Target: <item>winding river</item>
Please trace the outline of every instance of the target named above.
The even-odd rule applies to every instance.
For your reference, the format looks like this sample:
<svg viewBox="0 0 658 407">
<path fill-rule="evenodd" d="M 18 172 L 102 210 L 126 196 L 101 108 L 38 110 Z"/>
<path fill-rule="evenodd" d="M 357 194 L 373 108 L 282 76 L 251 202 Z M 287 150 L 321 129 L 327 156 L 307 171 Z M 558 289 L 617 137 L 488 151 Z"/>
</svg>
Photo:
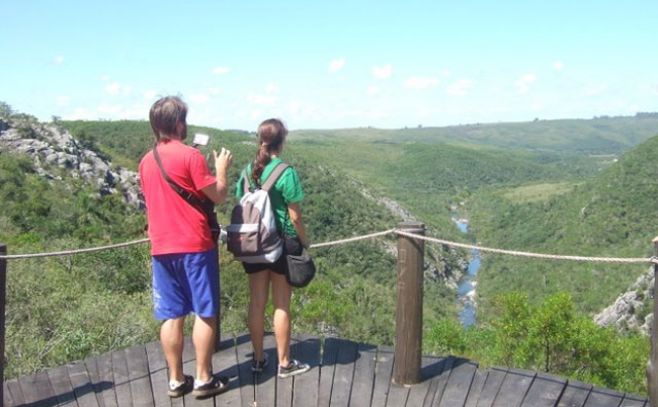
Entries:
<svg viewBox="0 0 658 407">
<path fill-rule="evenodd" d="M 476 280 L 477 274 L 481 264 L 480 252 L 476 249 L 472 249 L 467 271 L 458 283 L 457 293 L 458 303 L 462 308 L 458 315 L 463 327 L 467 327 L 475 325 L 476 321 L 476 311 L 477 305 L 475 299 L 477 281 Z M 455 219 L 455 222 L 461 232 L 468 233 L 468 220 L 464 219 Z"/>
</svg>

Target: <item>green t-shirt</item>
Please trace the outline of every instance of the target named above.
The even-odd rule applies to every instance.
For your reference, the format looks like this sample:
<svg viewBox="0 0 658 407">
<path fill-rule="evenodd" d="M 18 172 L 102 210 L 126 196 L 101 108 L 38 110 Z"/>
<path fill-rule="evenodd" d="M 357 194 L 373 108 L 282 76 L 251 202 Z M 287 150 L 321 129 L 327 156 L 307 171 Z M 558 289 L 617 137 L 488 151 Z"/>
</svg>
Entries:
<svg viewBox="0 0 658 407">
<path fill-rule="evenodd" d="M 270 200 L 274 214 L 277 229 L 287 235 L 294 237 L 298 235 L 290 219 L 288 211 L 288 204 L 301 202 L 304 197 L 302 186 L 297 171 L 292 167 L 288 167 L 281 175 L 269 192 Z M 265 167 L 260 178 L 261 186 L 279 162 L 283 161 L 277 157 L 271 160 Z M 236 197 L 239 199 L 244 195 L 243 186 L 244 170 L 240 175 L 236 188 Z M 246 166 L 246 171 L 251 186 L 253 187 L 255 182 L 251 179 L 252 167 L 251 163 Z"/>
</svg>

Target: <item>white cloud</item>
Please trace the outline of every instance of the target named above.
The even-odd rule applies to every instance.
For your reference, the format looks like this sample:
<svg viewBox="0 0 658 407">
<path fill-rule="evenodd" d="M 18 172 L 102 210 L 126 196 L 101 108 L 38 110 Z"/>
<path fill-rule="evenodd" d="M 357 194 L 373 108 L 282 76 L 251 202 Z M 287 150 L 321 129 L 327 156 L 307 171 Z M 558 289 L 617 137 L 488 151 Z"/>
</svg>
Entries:
<svg viewBox="0 0 658 407">
<path fill-rule="evenodd" d="M 453 83 L 447 87 L 446 91 L 449 95 L 458 96 L 463 96 L 471 89 L 473 85 L 473 81 L 466 79 L 462 79 Z"/>
<path fill-rule="evenodd" d="M 404 86 L 411 89 L 425 89 L 437 86 L 439 82 L 437 78 L 431 77 L 410 77 L 405 81 Z"/>
<path fill-rule="evenodd" d="M 74 109 L 72 113 L 63 115 L 64 120 L 92 120 L 96 118 L 94 114 L 89 108 L 79 107 Z"/>
<path fill-rule="evenodd" d="M 109 118 L 120 117 L 120 113 L 123 111 L 123 107 L 120 105 L 110 105 L 102 104 L 97 107 L 97 112 L 102 115 L 106 115 L 100 117 Z"/>
<path fill-rule="evenodd" d="M 211 98 L 207 95 L 205 94 L 193 94 L 189 96 L 189 100 L 195 103 L 203 104 L 208 102 Z"/>
<path fill-rule="evenodd" d="M 110 76 L 105 74 L 106 75 L 102 75 L 100 79 L 104 82 L 106 82 L 110 80 Z"/>
<path fill-rule="evenodd" d="M 70 103 L 70 98 L 69 96 L 61 95 L 62 96 L 57 96 L 56 101 L 56 105 L 59 107 L 64 107 L 69 105 Z"/>
<path fill-rule="evenodd" d="M 255 120 L 257 120 L 262 119 L 263 113 L 262 115 L 262 111 L 258 110 L 254 110 L 250 112 L 250 119 Z"/>
<path fill-rule="evenodd" d="M 212 73 L 215 75 L 223 75 L 229 73 L 231 69 L 227 67 L 222 66 L 218 66 L 212 69 Z"/>
<path fill-rule="evenodd" d="M 297 101 L 290 101 L 288 105 L 288 112 L 291 114 L 297 114 L 302 110 L 302 106 L 301 102 Z"/>
<path fill-rule="evenodd" d="M 120 95 L 118 94 L 126 95 L 130 95 L 132 92 L 132 87 L 126 85 L 122 85 L 119 83 L 115 81 L 116 82 L 112 82 L 105 86 L 105 90 L 107 94 L 114 95 Z"/>
<path fill-rule="evenodd" d="M 338 59 L 333 59 L 330 63 L 328 69 L 330 73 L 334 73 L 338 71 L 343 68 L 347 61 L 343 58 L 336 58 Z"/>
<path fill-rule="evenodd" d="M 559 61 L 555 61 L 557 62 L 554 62 L 553 67 L 555 71 L 562 71 L 564 69 L 564 65 L 563 62 Z"/>
<path fill-rule="evenodd" d="M 582 94 L 587 97 L 595 97 L 600 95 L 604 93 L 608 90 L 608 85 L 603 83 L 598 83 L 594 84 L 589 84 L 584 87 L 582 91 Z"/>
<path fill-rule="evenodd" d="M 366 93 L 369 95 L 375 95 L 379 94 L 380 90 L 378 86 L 374 85 L 369 85 L 366 91 Z"/>
<path fill-rule="evenodd" d="M 64 57 L 60 55 L 54 57 L 52 62 L 53 62 L 54 65 L 60 65 L 64 63 Z"/>
<path fill-rule="evenodd" d="M 266 93 L 270 94 L 277 93 L 279 89 L 277 84 L 273 83 L 271 83 L 267 85 L 265 89 Z"/>
<path fill-rule="evenodd" d="M 273 105 L 278 99 L 276 95 L 267 94 L 267 95 L 266 95 L 251 94 L 247 96 L 247 100 L 252 103 L 259 105 Z"/>
<path fill-rule="evenodd" d="M 536 82 L 536 75 L 532 73 L 528 73 L 523 75 L 515 82 L 515 86 L 519 94 L 524 94 L 528 92 L 530 88 L 530 86 Z"/>
<path fill-rule="evenodd" d="M 392 72 L 393 68 L 391 64 L 390 64 L 385 65 L 380 67 L 376 67 L 378 66 L 372 68 L 372 72 L 373 76 L 377 79 L 384 79 L 389 78 L 392 74 Z"/>
<path fill-rule="evenodd" d="M 207 89 L 207 90 L 210 95 L 215 96 L 221 94 L 222 90 L 220 88 L 212 87 L 210 88 Z"/>
<path fill-rule="evenodd" d="M 148 100 L 152 100 L 156 97 L 157 93 L 155 90 L 148 90 L 144 92 L 143 93 L 143 99 Z"/>
</svg>

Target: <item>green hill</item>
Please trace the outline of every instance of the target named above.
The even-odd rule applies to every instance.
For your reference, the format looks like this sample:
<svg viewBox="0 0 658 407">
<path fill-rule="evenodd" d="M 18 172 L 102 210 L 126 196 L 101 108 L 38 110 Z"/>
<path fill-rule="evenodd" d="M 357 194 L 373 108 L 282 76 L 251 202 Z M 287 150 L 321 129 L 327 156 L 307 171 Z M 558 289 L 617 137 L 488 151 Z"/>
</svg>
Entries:
<svg viewBox="0 0 658 407">
<path fill-rule="evenodd" d="M 658 115 L 639 113 L 635 116 L 603 117 L 588 119 L 536 120 L 532 122 L 475 124 L 441 127 L 427 127 L 396 129 L 385 129 L 367 128 L 332 130 L 301 130 L 293 132 L 292 136 L 307 140 L 323 141 L 329 139 L 358 139 L 363 141 L 398 144 L 408 142 L 461 144 L 474 145 L 487 145 L 495 147 L 582 154 L 616 154 L 636 145 L 654 135 L 658 124 Z"/>
<path fill-rule="evenodd" d="M 658 137 L 654 137 L 625 154 L 616 162 L 596 177 L 580 184 L 563 184 L 545 195 L 529 199 L 529 187 L 484 191 L 471 201 L 472 229 L 483 245 L 551 253 L 612 257 L 647 257 L 653 255 L 652 238 L 658 234 L 653 220 L 658 214 L 655 198 L 658 194 L 658 184 L 655 180 L 658 168 L 654 158 L 658 152 Z M 566 291 L 572 294 L 579 308 L 587 312 L 596 312 L 608 305 L 642 273 L 648 269 L 646 265 L 630 265 L 588 264 L 517 259 L 492 255 L 487 256 L 479 280 L 478 293 L 483 300 L 491 299 L 495 294 L 513 289 L 527 292 L 532 299 L 539 299 L 556 292 Z"/>
</svg>

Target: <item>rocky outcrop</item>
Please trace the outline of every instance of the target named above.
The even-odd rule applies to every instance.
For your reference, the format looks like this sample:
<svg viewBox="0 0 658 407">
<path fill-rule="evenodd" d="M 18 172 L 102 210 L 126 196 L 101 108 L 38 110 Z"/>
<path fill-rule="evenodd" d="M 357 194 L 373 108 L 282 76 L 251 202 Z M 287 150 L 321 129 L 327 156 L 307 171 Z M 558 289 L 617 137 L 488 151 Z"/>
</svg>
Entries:
<svg viewBox="0 0 658 407">
<path fill-rule="evenodd" d="M 619 296 L 613 304 L 606 308 L 598 314 L 594 316 L 594 321 L 601 326 L 613 326 L 622 331 L 630 331 L 641 332 L 648 335 L 653 326 L 653 317 L 652 308 L 654 292 L 654 274 L 652 268 L 649 271 L 638 278 L 628 291 Z"/>
<path fill-rule="evenodd" d="M 120 193 L 128 204 L 142 209 L 144 205 L 136 173 L 119 166 L 115 166 L 96 152 L 82 147 L 78 141 L 74 139 L 68 131 L 64 130 L 53 124 L 44 124 L 29 118 L 20 118 L 15 120 L 5 121 L 0 132 L 0 150 L 22 153 L 32 158 L 36 172 L 42 176 L 52 180 L 61 180 L 68 176 L 82 179 L 95 187 L 100 195 L 116 194 Z"/>
<path fill-rule="evenodd" d="M 468 264 L 468 259 L 463 256 L 462 252 L 453 248 L 445 246 L 441 250 L 437 250 L 436 246 L 425 244 L 424 275 L 425 281 L 442 283 L 452 289 L 457 289 L 460 280 L 466 271 Z M 404 221 L 418 221 L 411 212 L 405 209 L 401 204 L 394 200 L 386 197 L 375 196 L 362 184 L 353 179 L 352 181 L 364 197 L 384 207 L 396 217 Z M 393 243 L 387 243 L 386 251 L 397 258 L 397 246 Z"/>
</svg>

